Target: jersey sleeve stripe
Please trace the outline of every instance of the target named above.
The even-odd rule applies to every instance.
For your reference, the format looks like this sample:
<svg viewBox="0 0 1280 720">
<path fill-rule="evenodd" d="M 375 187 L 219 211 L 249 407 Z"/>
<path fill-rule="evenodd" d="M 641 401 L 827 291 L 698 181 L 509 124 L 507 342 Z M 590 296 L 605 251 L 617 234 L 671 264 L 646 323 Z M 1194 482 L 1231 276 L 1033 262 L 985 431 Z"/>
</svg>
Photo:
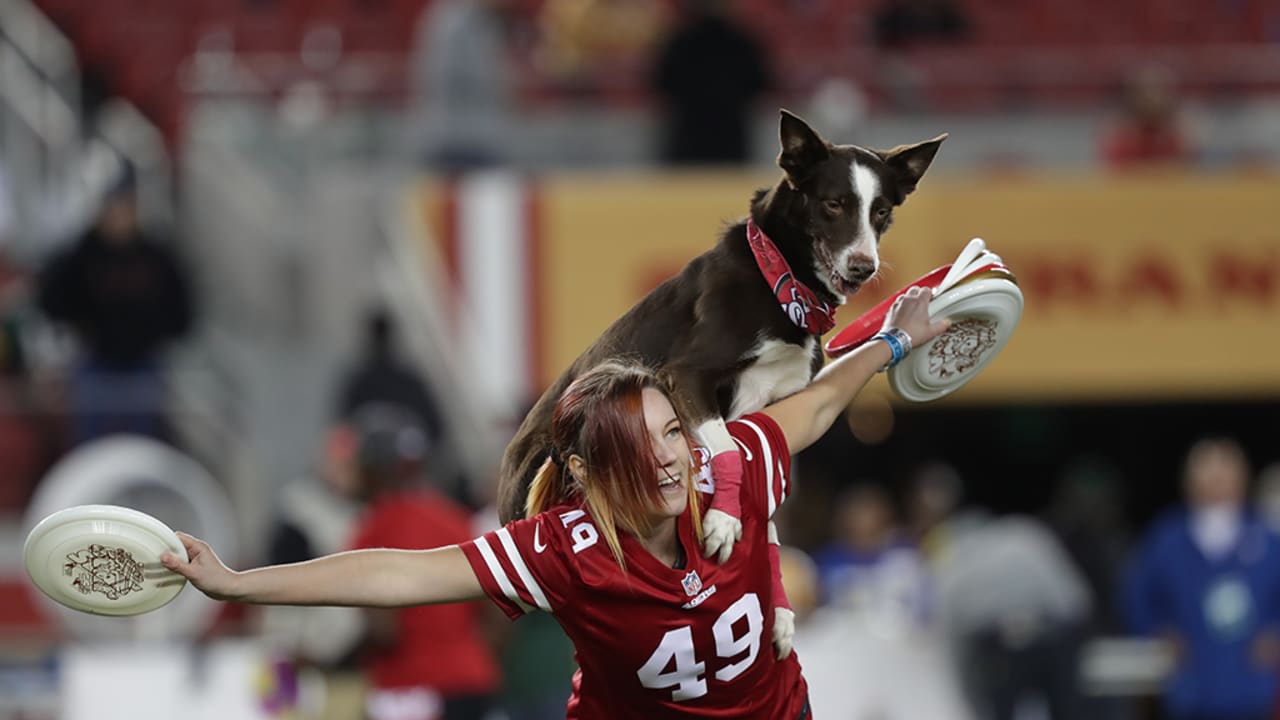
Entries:
<svg viewBox="0 0 1280 720">
<path fill-rule="evenodd" d="M 552 610 L 547 598 L 534 578 L 507 528 L 503 527 L 496 533 L 513 567 L 534 601 L 540 609 L 546 612 L 551 612 Z"/>
<path fill-rule="evenodd" d="M 778 503 L 773 490 L 774 480 L 774 463 L 772 453 L 772 449 L 764 432 L 757 424 L 749 420 L 742 419 L 738 421 L 752 429 L 759 438 L 761 451 L 761 461 L 765 470 L 765 492 L 767 496 L 768 508 L 768 517 L 772 517 L 777 508 Z"/>
<path fill-rule="evenodd" d="M 782 457 L 777 460 L 777 475 L 779 479 L 778 496 L 778 502 L 779 504 L 789 496 L 790 488 L 789 488 L 787 475 L 783 467 Z"/>
<path fill-rule="evenodd" d="M 787 472 L 789 456 L 783 454 L 777 456 L 775 446 L 769 441 L 770 436 L 776 434 L 769 431 L 770 426 L 764 426 L 753 419 L 740 419 L 739 422 L 753 430 L 760 441 L 763 458 L 766 462 L 766 489 L 768 496 L 768 509 L 771 516 L 789 495 L 791 489 Z"/>
<path fill-rule="evenodd" d="M 529 612 L 532 608 L 522 600 L 501 565 L 484 535 L 476 539 L 475 544 L 482 556 L 491 574 L 498 584 L 504 594 L 525 613 Z"/>
</svg>

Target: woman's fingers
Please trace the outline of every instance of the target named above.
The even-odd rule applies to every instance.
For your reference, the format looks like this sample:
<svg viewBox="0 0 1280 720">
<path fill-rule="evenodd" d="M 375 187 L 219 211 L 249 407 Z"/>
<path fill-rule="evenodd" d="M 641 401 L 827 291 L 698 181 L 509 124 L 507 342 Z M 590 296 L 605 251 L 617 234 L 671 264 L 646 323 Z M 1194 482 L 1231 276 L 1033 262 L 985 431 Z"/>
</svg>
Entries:
<svg viewBox="0 0 1280 720">
<path fill-rule="evenodd" d="M 914 285 L 896 299 L 886 323 L 899 327 L 909 335 L 916 346 L 920 346 L 945 331 L 950 325 L 949 319 L 931 320 L 928 311 L 928 306 L 933 294 L 929 289 Z"/>
<path fill-rule="evenodd" d="M 166 552 L 161 555 L 160 560 L 163 566 L 185 576 L 189 576 L 197 559 L 205 546 L 203 542 L 188 534 L 179 531 L 175 533 L 186 549 L 189 561 L 184 562 L 180 557 L 173 553 Z"/>
<path fill-rule="evenodd" d="M 201 540 L 179 530 L 176 534 L 187 550 L 189 554 L 198 551 L 204 544 Z"/>
</svg>

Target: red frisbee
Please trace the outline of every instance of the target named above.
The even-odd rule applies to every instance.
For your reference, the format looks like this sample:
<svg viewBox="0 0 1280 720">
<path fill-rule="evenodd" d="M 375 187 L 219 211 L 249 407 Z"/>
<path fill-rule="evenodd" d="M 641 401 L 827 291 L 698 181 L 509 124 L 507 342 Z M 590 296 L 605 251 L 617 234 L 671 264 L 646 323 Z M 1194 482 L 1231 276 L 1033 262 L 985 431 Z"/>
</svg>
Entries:
<svg viewBox="0 0 1280 720">
<path fill-rule="evenodd" d="M 953 265 L 949 264 L 935 269 L 906 285 L 876 305 L 854 320 L 827 341 L 824 348 L 828 356 L 834 358 L 850 352 L 871 339 L 882 327 L 888 312 L 896 299 L 904 294 L 912 287 L 925 287 L 937 294 L 940 285 L 947 275 Z M 1014 274 L 1004 265 L 998 262 L 990 262 L 973 269 L 951 287 L 955 287 L 972 280 L 991 275 L 995 275 L 1012 279 Z"/>
<path fill-rule="evenodd" d="M 866 342 L 881 329 L 888 312 L 896 299 L 904 294 L 912 287 L 925 287 L 931 290 L 936 289 L 952 267 L 948 264 L 932 270 L 889 296 L 857 318 L 826 342 L 825 350 L 829 357 L 837 357 L 851 351 Z"/>
</svg>

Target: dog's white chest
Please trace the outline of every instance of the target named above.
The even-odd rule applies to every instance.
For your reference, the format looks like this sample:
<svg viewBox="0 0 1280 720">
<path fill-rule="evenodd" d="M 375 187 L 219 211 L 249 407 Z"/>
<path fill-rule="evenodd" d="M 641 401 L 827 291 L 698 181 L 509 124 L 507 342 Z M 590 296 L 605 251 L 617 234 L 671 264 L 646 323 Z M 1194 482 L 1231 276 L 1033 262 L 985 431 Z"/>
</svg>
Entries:
<svg viewBox="0 0 1280 720">
<path fill-rule="evenodd" d="M 763 340 L 746 355 L 756 359 L 739 375 L 728 420 L 734 419 L 748 413 L 757 411 L 774 401 L 799 391 L 811 381 L 811 366 L 816 339 L 810 336 L 802 346 L 774 339 Z"/>
</svg>

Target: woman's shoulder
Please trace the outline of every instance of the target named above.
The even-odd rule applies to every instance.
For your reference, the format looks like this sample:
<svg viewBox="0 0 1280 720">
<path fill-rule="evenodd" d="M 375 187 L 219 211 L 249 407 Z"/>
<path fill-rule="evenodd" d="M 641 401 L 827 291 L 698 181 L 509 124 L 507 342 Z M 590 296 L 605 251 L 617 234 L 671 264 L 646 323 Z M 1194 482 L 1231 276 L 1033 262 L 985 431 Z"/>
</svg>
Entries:
<svg viewBox="0 0 1280 720">
<path fill-rule="evenodd" d="M 766 449 L 772 454 L 786 454 L 788 450 L 784 433 L 773 418 L 762 412 L 748 414 L 727 423 L 730 434 L 745 449 Z"/>
<path fill-rule="evenodd" d="M 588 510 L 580 504 L 569 503 L 553 507 L 531 517 L 508 524 L 504 530 L 530 567 L 544 575 L 553 576 L 562 594 L 577 594 L 565 589 L 567 581 L 581 591 L 598 591 L 629 582 L 612 552 L 602 529 Z M 636 549 L 632 537 L 620 532 L 619 540 L 629 568 L 635 560 Z"/>
</svg>

